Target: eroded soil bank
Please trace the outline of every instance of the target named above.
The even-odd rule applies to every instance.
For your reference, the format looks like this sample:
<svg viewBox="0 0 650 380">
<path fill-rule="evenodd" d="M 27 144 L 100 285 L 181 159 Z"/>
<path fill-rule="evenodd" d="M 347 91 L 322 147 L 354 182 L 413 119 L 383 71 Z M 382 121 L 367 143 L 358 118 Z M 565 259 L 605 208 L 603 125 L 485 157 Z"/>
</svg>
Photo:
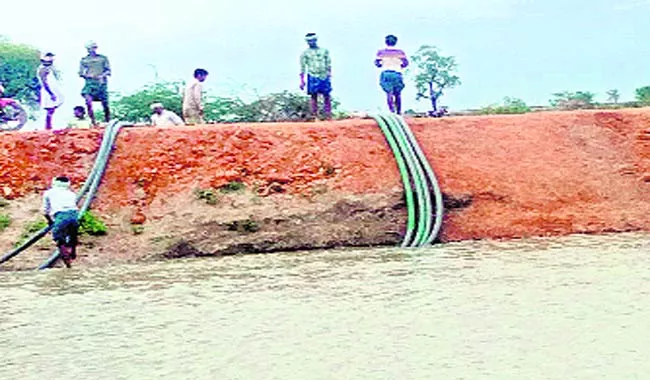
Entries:
<svg viewBox="0 0 650 380">
<path fill-rule="evenodd" d="M 406 214 L 398 171 L 382 135 L 373 120 L 357 120 L 319 123 L 243 124 L 172 128 L 125 128 L 120 135 L 93 209 L 108 225 L 108 236 L 82 238 L 80 265 L 91 265 L 194 255 L 213 255 L 351 246 L 397 244 L 403 234 Z M 641 230 L 650 229 L 650 109 L 628 110 L 532 113 L 528 115 L 414 119 L 408 121 L 438 175 L 449 209 L 445 219 L 441 241 Z M 0 195 L 8 200 L 0 212 L 11 217 L 11 223 L 0 235 L 0 250 L 5 253 L 13 246 L 30 221 L 39 219 L 40 195 L 54 175 L 67 174 L 80 186 L 89 171 L 101 141 L 102 130 L 3 133 L 0 142 Z M 30 268 L 48 255 L 53 244 L 46 240 L 2 268 Z M 244 188 L 233 186 L 242 181 Z"/>
</svg>

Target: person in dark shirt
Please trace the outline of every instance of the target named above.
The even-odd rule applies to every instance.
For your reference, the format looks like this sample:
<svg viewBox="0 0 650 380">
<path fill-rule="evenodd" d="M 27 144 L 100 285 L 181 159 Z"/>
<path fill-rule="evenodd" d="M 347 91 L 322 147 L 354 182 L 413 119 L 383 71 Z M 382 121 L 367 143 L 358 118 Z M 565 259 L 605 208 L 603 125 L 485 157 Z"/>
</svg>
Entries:
<svg viewBox="0 0 650 380">
<path fill-rule="evenodd" d="M 107 77 L 111 75 L 111 71 L 108 58 L 105 56 L 97 53 L 97 44 L 91 41 L 86 44 L 88 55 L 82 58 L 80 62 L 79 76 L 85 79 L 85 85 L 82 90 L 81 94 L 85 99 L 89 117 L 93 125 L 97 125 L 92 105 L 93 101 L 100 101 L 103 107 L 105 123 L 110 121 L 110 112 L 108 100 Z"/>
</svg>

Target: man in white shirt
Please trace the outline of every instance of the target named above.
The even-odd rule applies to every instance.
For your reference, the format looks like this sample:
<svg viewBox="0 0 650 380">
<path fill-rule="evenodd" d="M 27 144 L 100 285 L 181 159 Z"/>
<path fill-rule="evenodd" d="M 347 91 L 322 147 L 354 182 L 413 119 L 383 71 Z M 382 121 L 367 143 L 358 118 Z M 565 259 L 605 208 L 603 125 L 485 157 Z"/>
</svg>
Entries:
<svg viewBox="0 0 650 380">
<path fill-rule="evenodd" d="M 78 212 L 76 195 L 70 188 L 70 181 L 68 177 L 62 176 L 53 179 L 51 188 L 44 193 L 43 200 L 43 212 L 50 226 L 52 226 L 52 234 L 53 238 L 56 243 L 65 265 L 69 268 L 71 261 L 76 258 L 77 235 L 79 226 L 78 221 Z"/>
<path fill-rule="evenodd" d="M 160 103 L 155 103 L 150 106 L 153 112 L 151 118 L 151 122 L 153 126 L 163 127 L 183 125 L 184 123 L 182 119 L 178 115 L 171 111 L 164 109 L 164 106 Z"/>
</svg>

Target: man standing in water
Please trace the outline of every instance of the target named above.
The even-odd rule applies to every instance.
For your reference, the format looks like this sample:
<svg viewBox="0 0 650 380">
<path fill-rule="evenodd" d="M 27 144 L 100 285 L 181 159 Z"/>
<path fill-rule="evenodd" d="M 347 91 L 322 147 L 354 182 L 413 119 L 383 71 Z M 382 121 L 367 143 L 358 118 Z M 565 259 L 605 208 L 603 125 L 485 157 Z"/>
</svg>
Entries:
<svg viewBox="0 0 650 380">
<path fill-rule="evenodd" d="M 315 33 L 309 33 L 304 37 L 309 47 L 302 54 L 300 58 L 300 89 L 303 90 L 307 85 L 307 92 L 311 97 L 311 108 L 313 117 L 317 117 L 318 113 L 318 95 L 323 94 L 324 110 L 324 115 L 327 120 L 331 119 L 332 104 L 331 97 L 332 86 L 331 85 L 331 61 L 329 51 L 318 46 L 317 41 L 317 37 Z M 305 74 L 307 74 L 307 83 L 305 83 Z"/>
<path fill-rule="evenodd" d="M 54 57 L 54 53 L 45 53 L 41 58 L 41 64 L 38 69 L 37 74 L 41 87 L 40 95 L 42 108 L 46 110 L 45 130 L 52 130 L 52 119 L 56 109 L 62 105 L 64 99 L 59 84 L 59 74 L 53 65 Z"/>
<path fill-rule="evenodd" d="M 397 41 L 397 37 L 393 35 L 389 35 L 385 38 L 386 48 L 378 50 L 374 65 L 382 69 L 380 77 L 380 84 L 387 97 L 387 102 L 390 112 L 394 113 L 401 114 L 401 93 L 405 86 L 403 80 L 402 73 L 409 63 L 405 53 L 400 49 L 395 48 Z"/>
<path fill-rule="evenodd" d="M 89 117 L 93 125 L 97 125 L 92 105 L 93 101 L 98 101 L 102 103 L 105 123 L 110 121 L 110 112 L 108 100 L 107 77 L 111 75 L 110 65 L 107 57 L 97 53 L 97 44 L 91 41 L 86 44 L 88 55 L 81 59 L 79 75 L 85 79 L 85 85 L 81 94 L 85 99 Z"/>
<path fill-rule="evenodd" d="M 44 215 L 52 229 L 52 235 L 64 263 L 68 269 L 71 265 L 71 261 L 76 258 L 76 250 L 78 230 L 79 226 L 78 221 L 78 211 L 76 203 L 76 195 L 70 188 L 70 179 L 64 176 L 60 176 L 53 179 L 51 188 L 44 193 L 43 200 L 43 211 Z"/>
</svg>

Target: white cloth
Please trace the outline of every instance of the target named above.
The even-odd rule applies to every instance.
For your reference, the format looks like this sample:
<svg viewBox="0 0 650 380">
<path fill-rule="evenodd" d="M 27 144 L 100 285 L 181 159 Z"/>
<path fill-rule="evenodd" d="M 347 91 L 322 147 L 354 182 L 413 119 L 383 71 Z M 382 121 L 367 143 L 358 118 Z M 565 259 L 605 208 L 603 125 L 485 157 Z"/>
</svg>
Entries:
<svg viewBox="0 0 650 380">
<path fill-rule="evenodd" d="M 180 125 L 184 124 L 183 120 L 176 114 L 173 111 L 163 110 L 161 114 L 154 113 L 151 117 L 151 121 L 153 126 L 163 127 Z"/>
<path fill-rule="evenodd" d="M 43 213 L 53 216 L 58 212 L 64 211 L 77 210 L 76 199 L 76 194 L 69 189 L 54 187 L 45 192 L 43 198 Z"/>
<path fill-rule="evenodd" d="M 41 107 L 47 109 L 60 107 L 63 104 L 64 98 L 59 80 L 59 76 L 53 66 L 40 66 L 37 73 L 41 87 L 40 98 L 41 96 Z M 43 70 L 45 74 L 46 80 L 50 89 L 57 99 L 53 101 L 49 92 L 45 88 L 40 74 Z"/>
</svg>

